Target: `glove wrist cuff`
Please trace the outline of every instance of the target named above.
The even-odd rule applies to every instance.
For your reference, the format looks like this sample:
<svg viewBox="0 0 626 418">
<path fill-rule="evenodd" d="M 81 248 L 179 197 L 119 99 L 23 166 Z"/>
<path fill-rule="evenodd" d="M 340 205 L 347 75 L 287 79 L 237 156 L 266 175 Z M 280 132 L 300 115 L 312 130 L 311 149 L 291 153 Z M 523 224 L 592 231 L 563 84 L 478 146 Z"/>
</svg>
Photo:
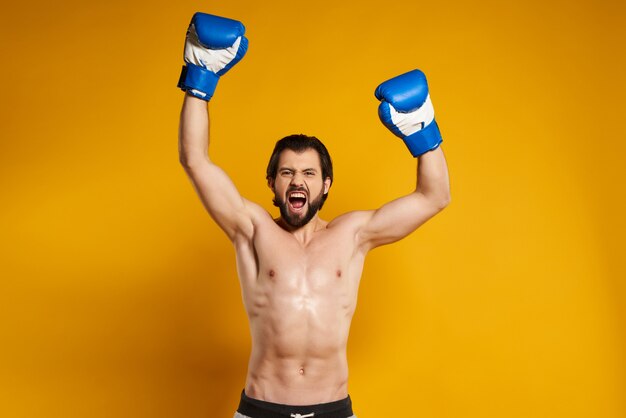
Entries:
<svg viewBox="0 0 626 418">
<path fill-rule="evenodd" d="M 418 157 L 427 152 L 437 148 L 442 142 L 442 138 L 437 124 L 434 119 L 430 124 L 423 129 L 415 133 L 403 138 L 403 140 L 411 153 L 414 157 Z"/>
<path fill-rule="evenodd" d="M 212 97 L 216 88 L 219 76 L 212 72 L 206 69 L 196 65 L 189 63 L 185 66 L 183 66 L 177 87 L 188 92 L 194 96 L 208 102 Z"/>
</svg>

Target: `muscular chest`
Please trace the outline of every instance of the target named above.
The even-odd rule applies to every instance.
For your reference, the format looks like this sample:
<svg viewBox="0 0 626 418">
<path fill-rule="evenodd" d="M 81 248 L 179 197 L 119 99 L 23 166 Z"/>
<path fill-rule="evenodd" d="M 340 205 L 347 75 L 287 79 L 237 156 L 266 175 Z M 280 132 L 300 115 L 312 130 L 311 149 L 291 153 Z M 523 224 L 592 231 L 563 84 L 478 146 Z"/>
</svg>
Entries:
<svg viewBox="0 0 626 418">
<path fill-rule="evenodd" d="M 322 231 L 305 245 L 298 242 L 295 237 L 279 228 L 258 229 L 254 242 L 254 269 L 245 269 L 255 274 L 241 275 L 244 299 L 249 312 L 253 316 L 258 315 L 262 312 L 271 312 L 286 321 L 290 318 L 296 322 L 298 315 L 306 312 L 309 318 L 334 317 L 354 310 L 364 258 L 355 249 L 355 245 L 349 234 L 328 230 Z"/>
<path fill-rule="evenodd" d="M 351 245 L 336 234 L 322 232 L 304 247 L 290 235 L 279 231 L 281 233 L 259 235 L 256 247 L 258 257 L 259 279 L 267 279 L 274 283 L 287 286 L 319 288 L 341 282 L 347 278 L 348 272 L 353 261 L 353 249 Z"/>
<path fill-rule="evenodd" d="M 318 294 L 326 295 L 345 292 L 358 283 L 361 271 L 362 260 L 355 253 L 352 241 L 341 236 L 340 231 L 322 231 L 304 247 L 294 237 L 281 230 L 258 234 L 255 244 L 258 261 L 258 274 L 256 279 L 258 284 L 264 284 L 282 292 L 313 295 Z"/>
</svg>

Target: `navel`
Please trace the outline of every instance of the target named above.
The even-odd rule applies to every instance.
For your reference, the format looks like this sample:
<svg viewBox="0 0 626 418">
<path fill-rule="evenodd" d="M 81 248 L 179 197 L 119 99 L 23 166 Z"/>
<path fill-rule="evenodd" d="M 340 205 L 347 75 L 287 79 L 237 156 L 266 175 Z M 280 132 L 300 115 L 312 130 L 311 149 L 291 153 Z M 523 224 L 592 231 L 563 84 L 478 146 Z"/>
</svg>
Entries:
<svg viewBox="0 0 626 418">
<path fill-rule="evenodd" d="M 301 367 L 298 371 L 298 372 L 300 375 L 304 375 L 305 371 L 303 367 Z"/>
<path fill-rule="evenodd" d="M 275 274 L 274 270 L 269 270 L 269 275 L 270 277 L 274 277 L 275 275 Z"/>
<path fill-rule="evenodd" d="M 338 269 L 336 273 L 336 275 L 339 279 L 342 275 L 342 271 Z"/>
</svg>

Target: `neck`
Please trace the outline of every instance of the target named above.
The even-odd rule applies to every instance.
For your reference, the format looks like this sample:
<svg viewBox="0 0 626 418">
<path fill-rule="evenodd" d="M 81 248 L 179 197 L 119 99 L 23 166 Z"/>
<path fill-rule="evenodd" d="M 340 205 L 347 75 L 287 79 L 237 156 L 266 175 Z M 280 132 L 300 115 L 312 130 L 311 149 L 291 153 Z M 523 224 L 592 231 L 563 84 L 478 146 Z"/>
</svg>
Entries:
<svg viewBox="0 0 626 418">
<path fill-rule="evenodd" d="M 325 228 L 327 222 L 319 218 L 320 217 L 316 214 L 308 223 L 300 227 L 295 227 L 287 223 L 282 217 L 277 220 L 277 224 L 283 229 L 291 234 L 302 244 L 307 244 L 311 239 L 314 233 L 320 230 Z"/>
</svg>

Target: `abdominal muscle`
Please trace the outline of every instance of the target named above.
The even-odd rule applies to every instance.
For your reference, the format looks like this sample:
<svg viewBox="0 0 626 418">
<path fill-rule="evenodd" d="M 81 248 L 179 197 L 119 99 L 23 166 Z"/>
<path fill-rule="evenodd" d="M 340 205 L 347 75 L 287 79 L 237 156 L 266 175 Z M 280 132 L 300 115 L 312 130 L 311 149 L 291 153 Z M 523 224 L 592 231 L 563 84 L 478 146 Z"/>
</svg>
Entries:
<svg viewBox="0 0 626 418">
<path fill-rule="evenodd" d="M 347 281 L 337 277 L 335 271 L 326 275 L 323 268 L 307 274 L 303 269 L 300 274 L 291 270 L 289 276 L 273 271 L 266 275 L 262 273 L 254 285 L 244 289 L 244 303 L 249 316 L 252 339 L 252 347 L 245 390 L 249 397 L 276 403 L 295 405 L 306 405 L 330 402 L 345 398 L 348 394 L 347 386 L 348 372 L 346 349 L 350 325 L 356 302 L 356 296 L 351 285 Z"/>
</svg>

